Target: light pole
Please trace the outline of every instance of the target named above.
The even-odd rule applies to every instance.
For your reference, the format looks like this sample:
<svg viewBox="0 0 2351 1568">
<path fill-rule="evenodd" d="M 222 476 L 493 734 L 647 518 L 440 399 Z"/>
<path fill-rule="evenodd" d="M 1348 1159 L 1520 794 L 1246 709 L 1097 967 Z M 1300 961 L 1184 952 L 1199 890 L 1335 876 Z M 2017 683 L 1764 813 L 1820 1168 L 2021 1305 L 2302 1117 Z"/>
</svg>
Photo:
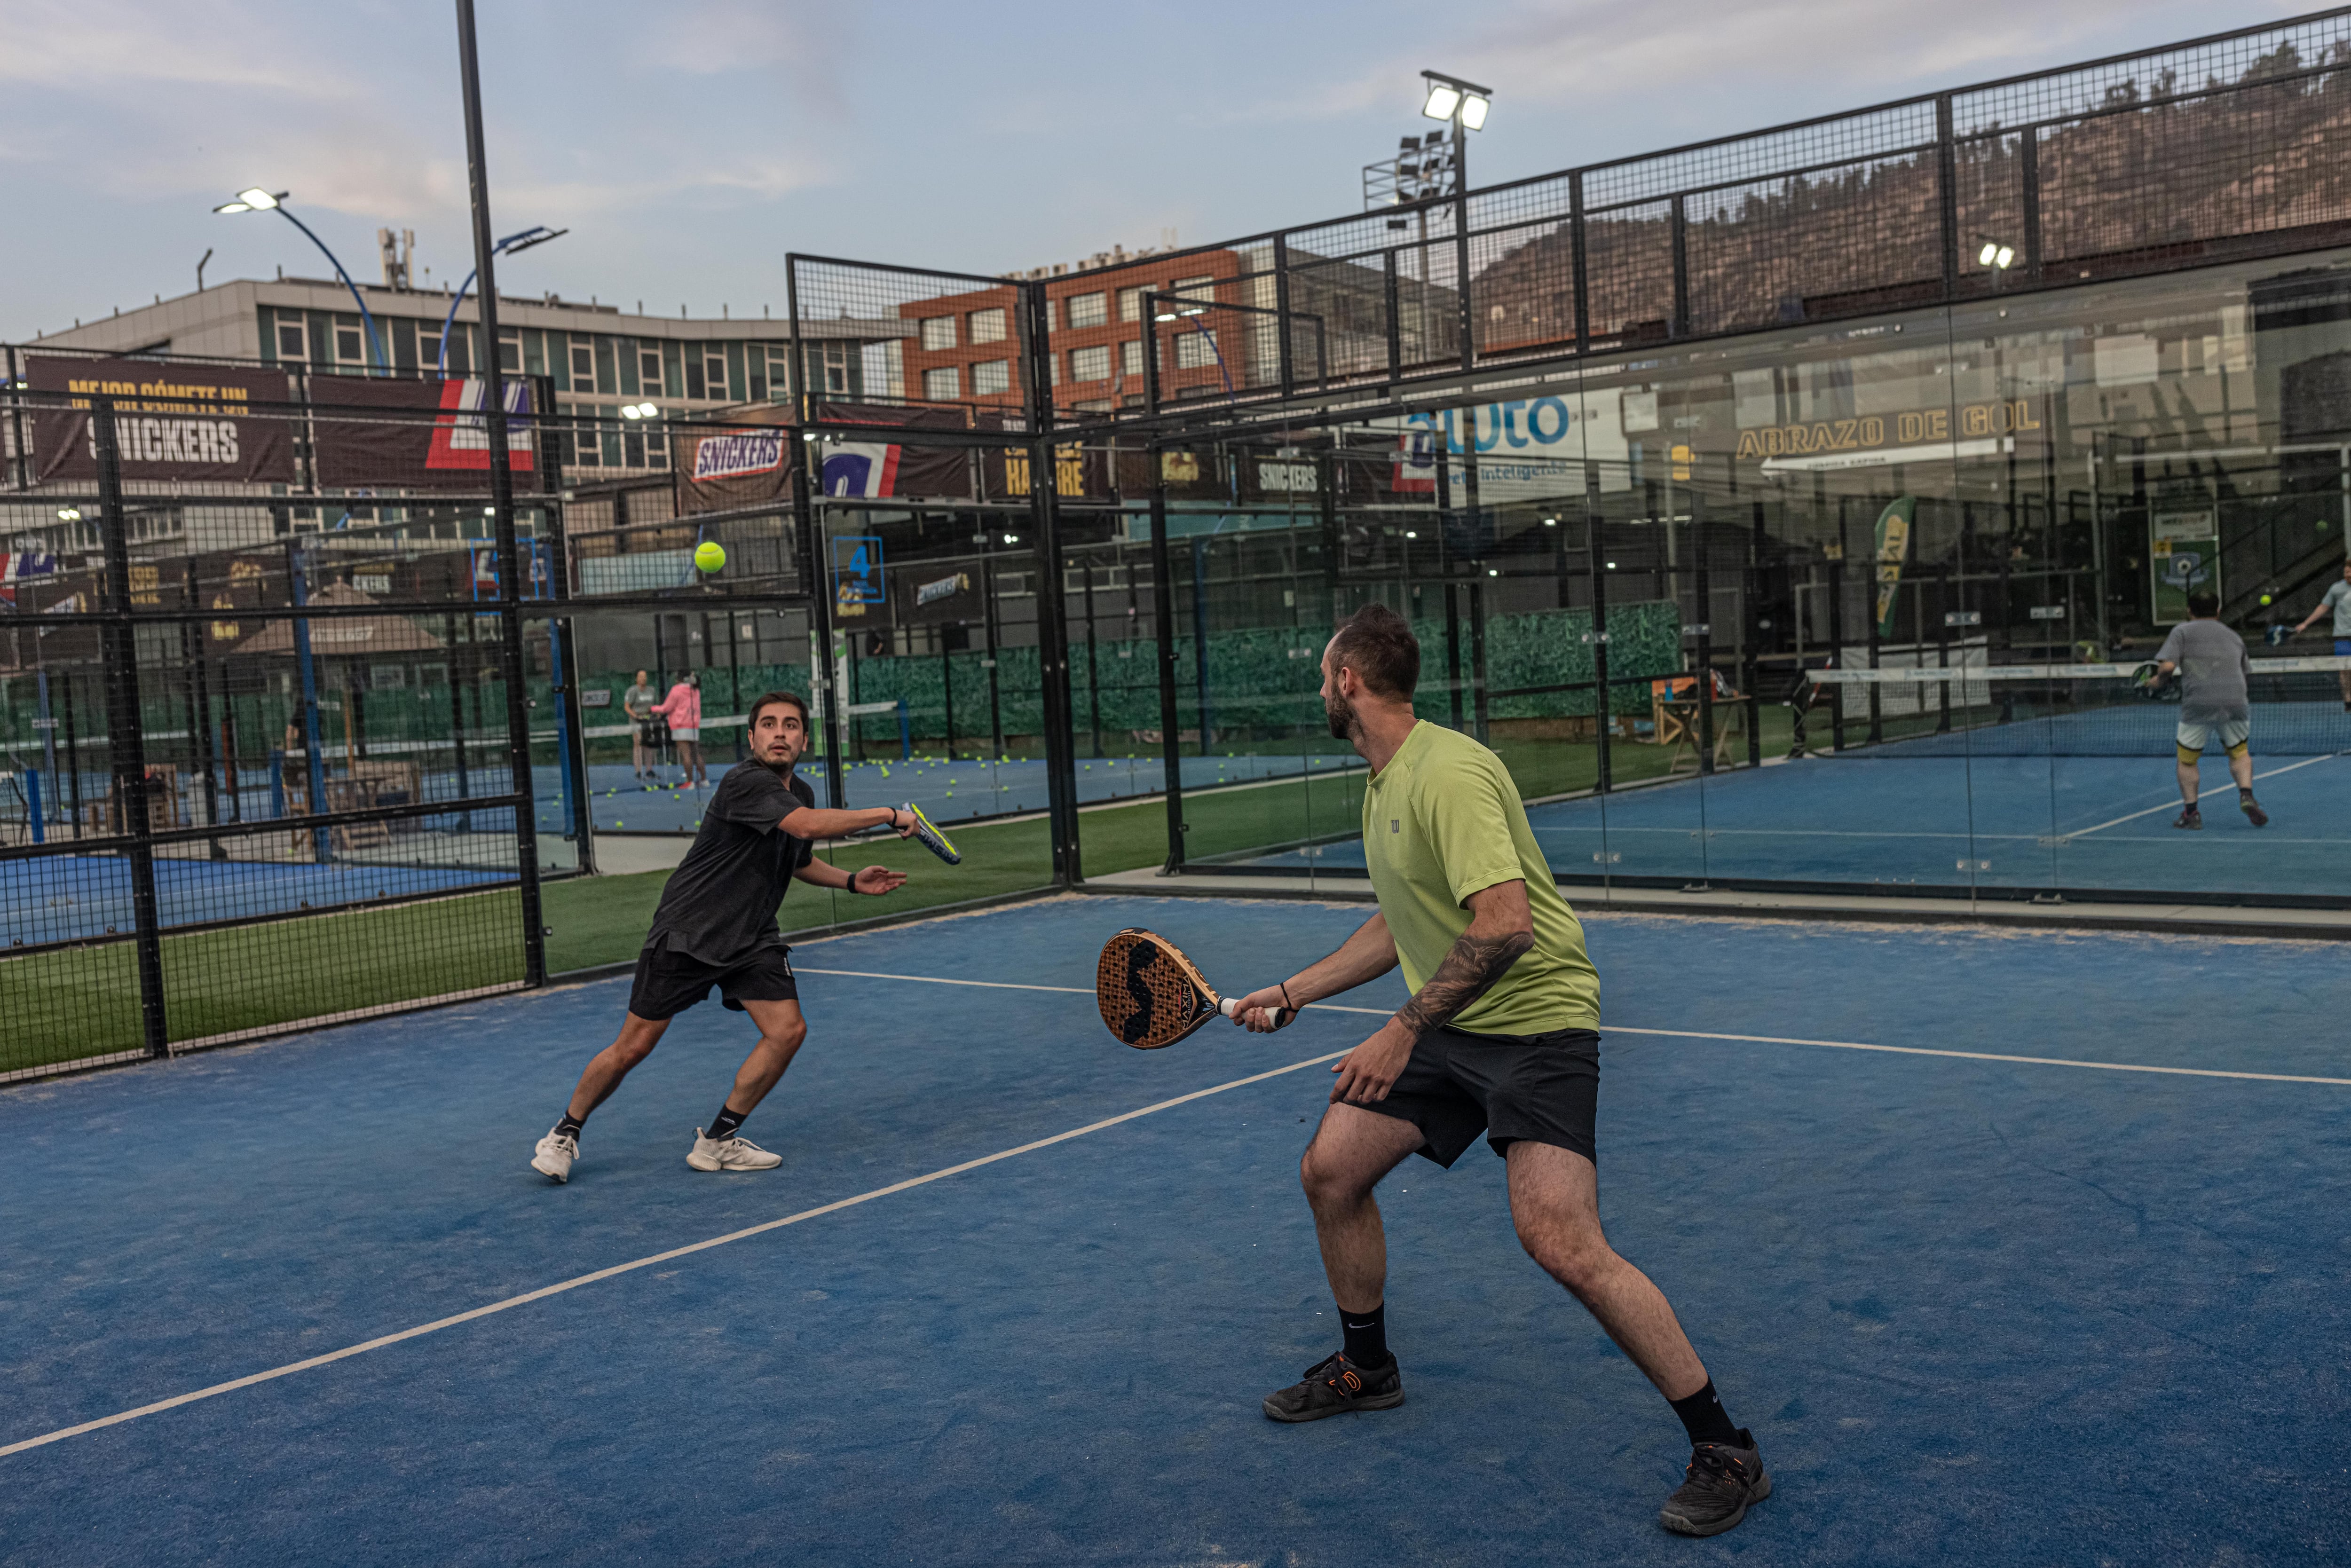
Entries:
<svg viewBox="0 0 2351 1568">
<path fill-rule="evenodd" d="M 1427 86 L 1423 112 L 1426 118 L 1451 122 L 1455 154 L 1452 168 L 1455 194 L 1465 193 L 1468 188 L 1466 171 L 1466 131 L 1482 130 L 1490 106 L 1491 89 L 1439 72 L 1425 70 L 1421 73 Z"/>
<path fill-rule="evenodd" d="M 549 230 L 543 225 L 536 225 L 496 242 L 491 248 L 490 255 L 512 254 L 560 236 L 569 229 Z M 449 338 L 458 308 L 478 275 L 478 268 L 469 272 L 454 298 L 442 329 L 436 371 L 445 376 Z M 490 345 L 489 351 L 495 353 L 496 346 Z"/>
<path fill-rule="evenodd" d="M 239 193 L 235 199 L 214 207 L 215 214 L 236 214 L 250 211 L 276 211 L 292 224 L 319 249 L 353 298 L 366 329 L 375 367 L 389 368 L 390 362 L 371 312 L 351 278 L 323 241 L 284 205 L 288 193 L 272 193 L 256 186 Z"/>
</svg>

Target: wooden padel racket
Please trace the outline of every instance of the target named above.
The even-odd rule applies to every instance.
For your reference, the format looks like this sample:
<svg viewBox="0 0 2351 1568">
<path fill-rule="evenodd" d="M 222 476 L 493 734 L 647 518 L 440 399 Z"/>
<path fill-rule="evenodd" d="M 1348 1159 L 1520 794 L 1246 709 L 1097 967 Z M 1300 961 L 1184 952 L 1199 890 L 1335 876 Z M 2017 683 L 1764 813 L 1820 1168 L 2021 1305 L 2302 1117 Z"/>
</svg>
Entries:
<svg viewBox="0 0 2351 1568">
<path fill-rule="evenodd" d="M 1111 937 L 1102 952 L 1097 969 L 1097 1001 L 1102 1019 L 1112 1033 L 1125 1044 L 1139 1049 L 1159 1049 L 1176 1043 L 1218 1016 L 1233 1017 L 1235 1004 L 1220 997 L 1175 944 L 1147 929 L 1127 927 Z M 1290 1009 L 1276 1009 L 1274 1017 L 1279 1027 L 1293 1016 Z"/>
</svg>

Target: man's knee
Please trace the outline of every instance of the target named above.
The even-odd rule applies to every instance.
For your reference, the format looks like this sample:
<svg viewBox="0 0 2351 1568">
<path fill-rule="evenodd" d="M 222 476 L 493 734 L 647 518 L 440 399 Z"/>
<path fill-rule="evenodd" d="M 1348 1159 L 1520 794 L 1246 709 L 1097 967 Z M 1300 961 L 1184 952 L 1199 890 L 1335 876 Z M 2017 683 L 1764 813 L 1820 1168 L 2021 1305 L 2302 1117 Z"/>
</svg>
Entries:
<svg viewBox="0 0 2351 1568">
<path fill-rule="evenodd" d="M 1616 1265 L 1617 1259 L 1597 1224 L 1570 1222 L 1555 1216 L 1520 1218 L 1515 1225 L 1521 1246 L 1534 1261 L 1570 1291 L 1582 1298 L 1591 1292 Z"/>
<path fill-rule="evenodd" d="M 1311 1205 L 1317 1209 L 1347 1207 L 1362 1201 L 1370 1192 L 1375 1182 L 1364 1180 L 1361 1173 L 1343 1167 L 1323 1152 L 1320 1141 L 1311 1144 L 1301 1160 L 1300 1181 Z"/>
<path fill-rule="evenodd" d="M 808 1031 L 805 1019 L 795 1017 L 763 1030 L 763 1037 L 766 1042 L 778 1050 L 796 1051 L 805 1040 Z"/>
</svg>

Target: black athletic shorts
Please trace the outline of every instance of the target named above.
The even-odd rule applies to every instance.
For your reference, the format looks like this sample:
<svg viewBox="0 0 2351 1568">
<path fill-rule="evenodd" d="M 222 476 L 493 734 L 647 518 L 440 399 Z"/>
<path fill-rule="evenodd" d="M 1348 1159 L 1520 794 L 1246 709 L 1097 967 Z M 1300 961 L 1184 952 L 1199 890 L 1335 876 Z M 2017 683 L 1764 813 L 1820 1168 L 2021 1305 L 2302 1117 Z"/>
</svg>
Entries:
<svg viewBox="0 0 2351 1568">
<path fill-rule="evenodd" d="M 1448 1168 L 1483 1131 L 1498 1156 L 1520 1138 L 1558 1146 L 1596 1162 L 1595 1132 L 1600 1038 L 1594 1030 L 1573 1029 L 1534 1036 L 1481 1035 L 1447 1028 L 1417 1043 L 1405 1070 L 1385 1099 L 1364 1104 L 1362 1108 L 1410 1122 L 1424 1134 L 1419 1154 Z"/>
<path fill-rule="evenodd" d="M 638 959 L 628 1011 L 640 1018 L 664 1020 L 705 1000 L 713 984 L 720 988 L 724 1007 L 744 1012 L 744 1001 L 797 1000 L 796 978 L 785 946 L 762 946 L 746 958 L 731 966 L 714 965 L 667 951 L 665 936 L 648 943 Z"/>
</svg>

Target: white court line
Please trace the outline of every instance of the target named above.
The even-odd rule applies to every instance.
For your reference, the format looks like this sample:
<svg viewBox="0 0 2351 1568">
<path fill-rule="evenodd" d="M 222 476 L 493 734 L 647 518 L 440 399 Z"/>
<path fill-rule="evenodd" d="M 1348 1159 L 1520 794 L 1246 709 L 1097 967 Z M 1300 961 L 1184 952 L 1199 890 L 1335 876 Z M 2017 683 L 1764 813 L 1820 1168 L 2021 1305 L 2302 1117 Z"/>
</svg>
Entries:
<svg viewBox="0 0 2351 1568">
<path fill-rule="evenodd" d="M 379 1350 L 591 1284 L 833 1213 L 1065 1142 L 1186 1103 L 1334 1060 L 1345 1052 L 1334 1051 L 1181 1095 L 1080 1127 L 773 1220 L 601 1270 L 375 1339 L 1 1447 L 2 1458 Z M 1014 988 L 1071 990 L 1076 988 Z M 885 975 L 885 978 L 923 978 Z"/>
<path fill-rule="evenodd" d="M 2084 829 L 2059 835 L 2067 839 L 2076 838 L 2137 819 L 2171 810 L 2176 803 L 2174 800 Z M 2322 762 L 2332 760 L 2341 754 L 2327 754 L 2253 775 L 2255 781 L 2275 777 Z"/>
<path fill-rule="evenodd" d="M 2351 1079 L 2108 1062 L 1783 1037 L 1771 1037 L 1683 1030 L 1642 1028 L 1607 1024 L 1599 1032 L 1801 1046 L 1966 1060 L 2110 1071 L 2351 1087 Z M 802 968 L 799 972 L 951 985 L 987 987 L 1093 995 L 1092 988 L 1037 986 L 871 972 Z M 1317 1002 L 1307 1005 L 1319 1010 L 1392 1018 L 1395 1009 L 1348 1006 Z"/>
</svg>

